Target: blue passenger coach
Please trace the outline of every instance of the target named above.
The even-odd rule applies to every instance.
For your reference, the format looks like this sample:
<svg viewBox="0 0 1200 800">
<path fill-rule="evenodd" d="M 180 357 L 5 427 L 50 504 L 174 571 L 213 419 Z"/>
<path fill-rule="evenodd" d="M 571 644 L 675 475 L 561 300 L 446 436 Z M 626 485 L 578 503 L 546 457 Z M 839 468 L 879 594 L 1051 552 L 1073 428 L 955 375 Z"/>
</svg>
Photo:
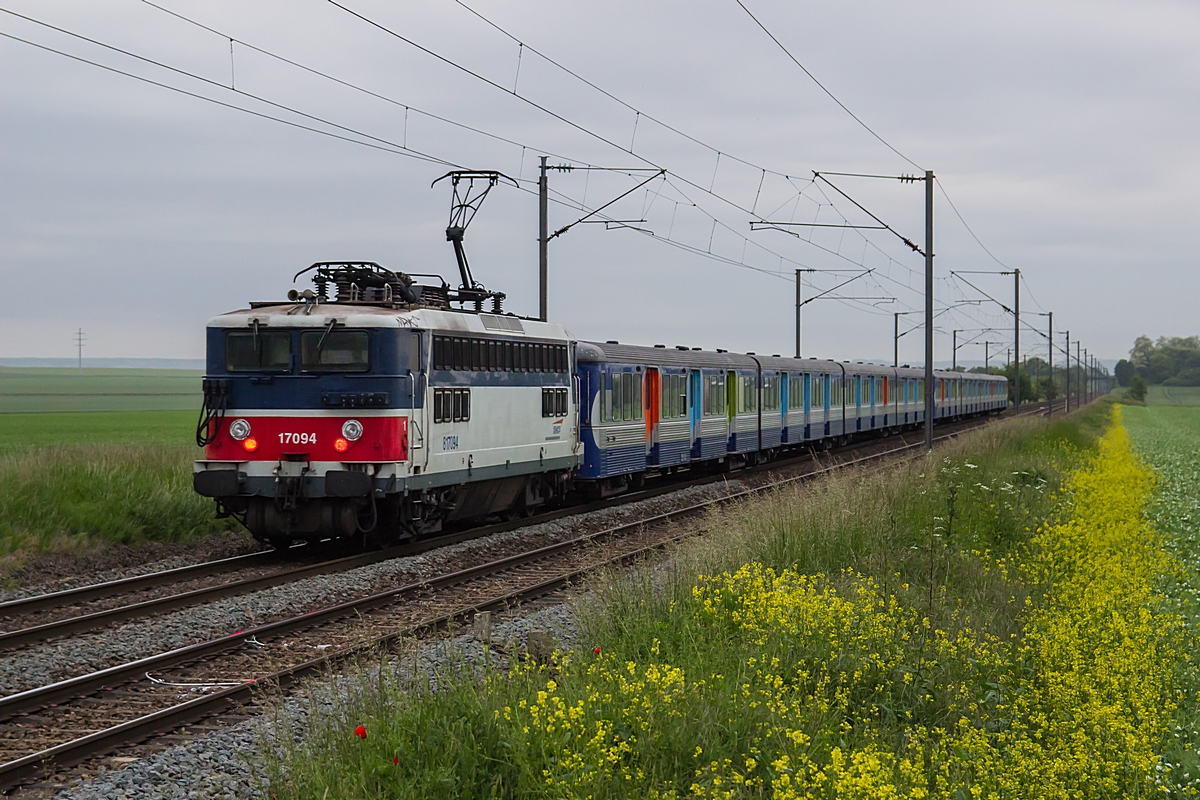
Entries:
<svg viewBox="0 0 1200 800">
<path fill-rule="evenodd" d="M 863 435 L 884 435 L 924 423 L 925 380 L 923 370 L 870 364 L 705 351 L 680 347 L 672 348 L 578 342 L 577 365 L 580 394 L 580 436 L 583 459 L 576 476 L 604 496 L 640 484 L 647 473 L 671 472 L 683 466 L 722 465 L 733 468 L 771 458 L 788 449 L 801 446 L 830 447 Z M 935 419 L 947 419 L 1002 410 L 1007 406 L 1006 383 L 1003 377 L 936 371 Z"/>
</svg>

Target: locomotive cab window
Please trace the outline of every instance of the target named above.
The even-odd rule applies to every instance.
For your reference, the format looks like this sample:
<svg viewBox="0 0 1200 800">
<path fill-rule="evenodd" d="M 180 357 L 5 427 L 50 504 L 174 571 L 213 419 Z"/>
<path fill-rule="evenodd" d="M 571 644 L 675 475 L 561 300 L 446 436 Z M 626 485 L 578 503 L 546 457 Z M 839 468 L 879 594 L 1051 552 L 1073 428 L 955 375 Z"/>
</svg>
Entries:
<svg viewBox="0 0 1200 800">
<path fill-rule="evenodd" d="M 231 331 L 226 334 L 226 367 L 229 372 L 272 372 L 287 371 L 291 369 L 291 334 L 286 331 L 269 331 Z"/>
<path fill-rule="evenodd" d="M 302 332 L 300 339 L 301 363 L 303 371 L 340 372 L 365 372 L 369 370 L 369 339 L 367 331 L 341 330 L 314 330 Z"/>
</svg>

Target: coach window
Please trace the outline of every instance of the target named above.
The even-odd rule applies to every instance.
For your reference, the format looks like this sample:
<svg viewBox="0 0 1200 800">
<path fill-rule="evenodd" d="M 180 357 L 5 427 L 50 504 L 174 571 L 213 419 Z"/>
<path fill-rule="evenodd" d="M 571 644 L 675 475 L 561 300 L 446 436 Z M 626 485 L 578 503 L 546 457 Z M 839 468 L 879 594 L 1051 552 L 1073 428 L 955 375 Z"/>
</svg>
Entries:
<svg viewBox="0 0 1200 800">
<path fill-rule="evenodd" d="M 745 413 L 757 411 L 757 380 L 756 376 L 739 376 L 739 384 L 738 413 Z"/>
<path fill-rule="evenodd" d="M 722 373 L 715 375 L 705 375 L 703 404 L 705 416 L 725 416 L 727 409 L 726 401 L 727 397 L 726 376 Z"/>
<path fill-rule="evenodd" d="M 252 331 L 231 331 L 226 334 L 226 369 L 230 372 L 290 371 L 291 367 L 291 334 L 285 331 L 265 332 L 260 330 L 256 333 Z"/>
<path fill-rule="evenodd" d="M 762 402 L 762 410 L 766 412 L 780 411 L 780 377 L 776 375 L 768 376 L 764 374 L 763 379 Z"/>
<path fill-rule="evenodd" d="M 304 371 L 313 371 L 365 372 L 369 370 L 369 339 L 367 331 L 335 330 L 321 330 L 319 331 L 306 331 L 301 334 L 301 364 Z"/>
</svg>

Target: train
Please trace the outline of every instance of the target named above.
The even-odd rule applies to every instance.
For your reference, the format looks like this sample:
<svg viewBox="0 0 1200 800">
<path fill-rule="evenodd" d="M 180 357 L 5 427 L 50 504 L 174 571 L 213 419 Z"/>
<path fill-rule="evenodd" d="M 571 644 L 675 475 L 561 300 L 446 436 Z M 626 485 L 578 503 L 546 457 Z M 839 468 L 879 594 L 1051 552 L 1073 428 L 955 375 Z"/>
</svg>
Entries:
<svg viewBox="0 0 1200 800">
<path fill-rule="evenodd" d="M 236 517 L 256 539 L 279 548 L 300 540 L 359 537 L 380 544 L 433 534 L 454 523 L 496 517 L 514 518 L 577 498 L 603 498 L 641 487 L 649 479 L 682 471 L 731 470 L 764 462 L 795 451 L 830 447 L 923 426 L 925 419 L 925 374 L 919 369 L 834 360 L 579 340 L 560 324 L 503 312 L 502 296 L 466 280 L 458 291 L 368 262 L 319 262 L 296 275 L 311 273 L 315 288 L 289 291 L 287 301 L 256 302 L 210 319 L 206 334 L 206 370 L 197 439 L 205 454 L 194 463 L 194 491 L 215 500 L 218 515 Z M 998 413 L 1008 407 L 1008 384 L 1003 376 L 936 371 L 934 421 Z"/>
</svg>

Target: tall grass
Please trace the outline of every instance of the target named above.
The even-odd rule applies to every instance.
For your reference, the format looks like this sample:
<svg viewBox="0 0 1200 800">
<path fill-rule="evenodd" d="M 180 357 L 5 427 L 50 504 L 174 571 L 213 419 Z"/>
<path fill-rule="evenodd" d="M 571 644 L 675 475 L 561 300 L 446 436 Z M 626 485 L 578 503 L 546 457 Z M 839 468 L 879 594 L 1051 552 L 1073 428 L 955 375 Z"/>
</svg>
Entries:
<svg viewBox="0 0 1200 800">
<path fill-rule="evenodd" d="M 192 485 L 192 461 L 195 456 L 195 446 L 168 444 L 82 444 L 62 445 L 0 453 L 0 556 L 19 551 L 67 550 L 107 542 L 132 543 L 140 540 L 177 541 L 235 528 L 231 520 L 216 520 L 212 501 L 195 494 Z"/>
<path fill-rule="evenodd" d="M 413 680 L 381 666 L 365 682 L 344 684 L 308 714 L 297 741 L 279 741 L 266 769 L 276 798 L 569 797 L 790 796 L 792 775 L 860 786 L 857 796 L 871 796 L 871 771 L 903 776 L 915 797 L 932 787 L 947 760 L 938 730 L 994 724 L 1009 672 L 1026 668 L 999 656 L 1021 631 L 1020 616 L 1045 588 L 1015 579 L 1013 561 L 1042 522 L 1055 514 L 1065 477 L 1091 447 L 1107 413 L 1106 403 L 1060 421 L 1014 420 L 966 436 L 928 458 L 886 469 L 846 472 L 710 514 L 706 535 L 679 548 L 665 565 L 600 581 L 577 608 L 583 632 L 578 648 L 556 664 L 483 672 L 451 661 L 430 679 Z"/>
</svg>

